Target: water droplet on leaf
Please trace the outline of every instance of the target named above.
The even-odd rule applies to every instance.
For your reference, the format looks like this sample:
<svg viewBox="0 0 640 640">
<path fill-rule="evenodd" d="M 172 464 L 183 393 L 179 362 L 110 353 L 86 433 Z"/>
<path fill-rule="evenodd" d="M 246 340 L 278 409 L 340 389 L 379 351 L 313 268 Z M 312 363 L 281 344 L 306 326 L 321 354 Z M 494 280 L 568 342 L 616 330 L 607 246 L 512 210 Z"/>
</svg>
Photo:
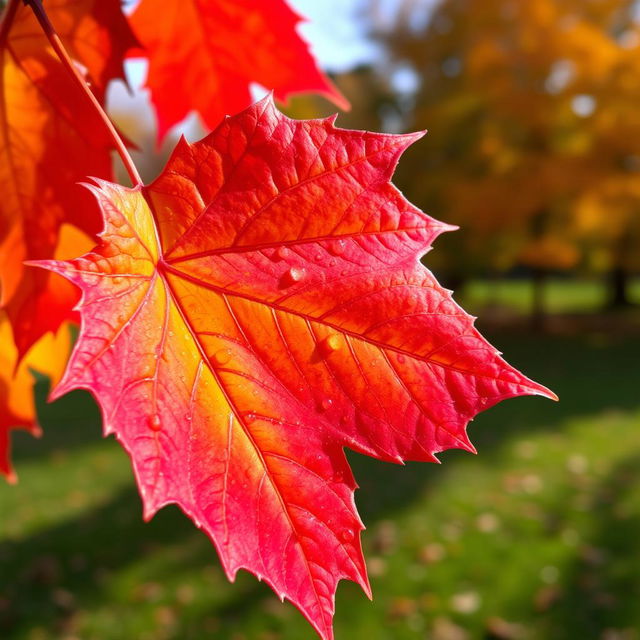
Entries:
<svg viewBox="0 0 640 640">
<path fill-rule="evenodd" d="M 342 342 L 340 336 L 337 334 L 331 334 L 324 339 L 321 344 L 323 351 L 328 354 L 336 351 L 340 349 Z"/>
<path fill-rule="evenodd" d="M 340 536 L 343 541 L 348 543 L 349 542 L 353 541 L 354 537 L 354 532 L 348 529 L 346 529 L 341 532 Z"/>
<path fill-rule="evenodd" d="M 341 255 L 344 253 L 346 246 L 346 241 L 343 239 L 337 239 L 329 244 L 328 250 L 332 255 L 337 256 Z"/>
<path fill-rule="evenodd" d="M 289 286 L 296 283 L 301 281 L 304 277 L 304 270 L 299 268 L 292 267 L 284 276 L 283 279 L 285 285 Z"/>
<path fill-rule="evenodd" d="M 215 364 L 222 366 L 226 364 L 231 360 L 232 354 L 230 348 L 220 349 L 220 350 L 216 351 L 213 357 Z"/>
<path fill-rule="evenodd" d="M 161 428 L 161 420 L 158 414 L 155 414 L 149 418 L 149 427 L 153 430 L 158 432 Z"/>
<path fill-rule="evenodd" d="M 290 254 L 290 250 L 286 247 L 281 246 L 276 249 L 272 255 L 272 260 L 277 261 L 285 260 Z"/>
</svg>

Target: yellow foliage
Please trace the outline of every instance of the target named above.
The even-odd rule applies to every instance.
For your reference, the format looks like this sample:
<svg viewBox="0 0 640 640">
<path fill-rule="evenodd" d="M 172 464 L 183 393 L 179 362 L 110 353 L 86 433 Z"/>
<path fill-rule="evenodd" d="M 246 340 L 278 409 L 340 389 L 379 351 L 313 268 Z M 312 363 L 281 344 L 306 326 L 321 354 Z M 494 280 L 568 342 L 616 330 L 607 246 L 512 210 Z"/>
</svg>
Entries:
<svg viewBox="0 0 640 640">
<path fill-rule="evenodd" d="M 40 434 L 35 408 L 33 389 L 34 381 L 32 370 L 49 377 L 52 385 L 58 382 L 64 370 L 71 346 L 71 337 L 68 323 L 63 324 L 56 335 L 48 334 L 42 337 L 29 351 L 16 368 L 18 353 L 13 341 L 13 336 L 9 322 L 4 312 L 0 312 L 0 471 L 6 474 L 10 481 L 15 481 L 15 475 L 12 470 L 9 459 L 9 428 L 24 428 L 36 436 Z"/>
<path fill-rule="evenodd" d="M 564 270 L 570 269 L 576 265 L 580 256 L 576 247 L 572 244 L 558 237 L 552 235 L 548 235 L 543 237 L 533 240 L 522 250 L 519 257 L 521 262 L 529 266 L 542 268 Z"/>
<path fill-rule="evenodd" d="M 461 261 L 472 269 L 484 264 L 508 268 L 518 262 L 557 269 L 603 262 L 588 258 L 595 251 L 621 252 L 618 240 L 635 225 L 635 209 L 640 200 L 638 169 L 632 166 L 640 156 L 640 29 L 633 19 L 633 1 L 624 0 L 440 0 L 429 20 L 414 20 L 427 6 L 426 0 L 405 0 L 393 27 L 379 36 L 393 61 L 405 68 L 410 65 L 419 78 L 419 88 L 406 118 L 407 129 L 429 129 L 429 135 L 399 169 L 403 188 L 432 215 L 461 226 L 459 240 L 442 240 L 450 249 L 448 267 L 456 270 Z"/>
</svg>

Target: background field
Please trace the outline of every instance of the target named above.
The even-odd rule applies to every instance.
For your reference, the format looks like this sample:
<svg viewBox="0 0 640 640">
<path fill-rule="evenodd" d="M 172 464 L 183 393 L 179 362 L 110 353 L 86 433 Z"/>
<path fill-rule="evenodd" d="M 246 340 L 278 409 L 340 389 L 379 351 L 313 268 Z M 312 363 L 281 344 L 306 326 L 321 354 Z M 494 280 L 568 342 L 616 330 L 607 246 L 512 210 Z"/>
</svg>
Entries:
<svg viewBox="0 0 640 640">
<path fill-rule="evenodd" d="M 640 619 L 640 396 L 637 390 L 640 334 L 584 331 L 571 336 L 514 332 L 503 328 L 488 335 L 509 360 L 559 393 L 560 404 L 533 397 L 508 401 L 478 417 L 469 428 L 479 456 L 454 451 L 441 455 L 443 465 L 411 464 L 400 467 L 349 455 L 361 487 L 355 498 L 367 527 L 364 543 L 374 594 L 373 604 L 351 584 L 342 582 L 337 595 L 336 638 L 387 640 L 425 638 L 433 640 L 557 638 L 620 640 L 639 638 Z M 162 510 L 148 525 L 141 521 L 141 507 L 126 455 L 113 439 L 101 440 L 98 413 L 88 397 L 77 392 L 50 406 L 43 404 L 44 387 L 38 388 L 45 437 L 36 442 L 21 433 L 15 439 L 15 462 L 21 478 L 17 487 L 0 486 L 3 519 L 0 531 L 0 637 L 15 640 L 207 640 L 301 640 L 315 636 L 291 604 L 281 604 L 268 588 L 242 572 L 233 586 L 225 580 L 212 545 L 174 506 Z M 512 294 L 501 301 L 514 313 L 525 291 L 509 284 Z"/>
</svg>

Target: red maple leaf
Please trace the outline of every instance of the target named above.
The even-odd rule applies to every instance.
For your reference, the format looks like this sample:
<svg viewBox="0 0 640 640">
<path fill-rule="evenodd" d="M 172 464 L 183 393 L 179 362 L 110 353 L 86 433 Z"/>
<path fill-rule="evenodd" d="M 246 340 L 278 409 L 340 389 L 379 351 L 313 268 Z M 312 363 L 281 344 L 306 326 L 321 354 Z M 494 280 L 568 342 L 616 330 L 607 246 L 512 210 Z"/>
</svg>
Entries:
<svg viewBox="0 0 640 640">
<path fill-rule="evenodd" d="M 149 58 L 149 67 L 146 85 L 150 90 L 158 121 L 158 136 L 161 140 L 168 130 L 193 110 L 198 112 L 209 129 L 214 128 L 225 115 L 238 112 L 250 104 L 250 84 L 254 82 L 274 91 L 276 98 L 285 101 L 289 95 L 302 92 L 321 93 L 341 108 L 348 108 L 348 103 L 318 69 L 305 43 L 295 32 L 300 19 L 283 0 L 165 0 L 160 8 L 155 0 L 142 0 L 131 17 L 131 23 Z"/>
<path fill-rule="evenodd" d="M 473 322 L 418 260 L 446 227 L 412 206 L 389 181 L 399 156 L 419 135 L 396 136 L 337 129 L 332 120 L 288 120 L 267 99 L 222 123 L 210 136 L 193 145 L 181 140 L 162 175 L 149 186 L 130 189 L 100 181 L 93 189 L 106 222 L 100 245 L 91 253 L 71 262 L 44 263 L 82 288 L 80 336 L 56 397 L 78 386 L 92 391 L 101 406 L 106 434 L 115 433 L 131 455 L 147 518 L 164 505 L 175 502 L 212 538 L 230 579 L 243 567 L 268 582 L 281 597 L 291 599 L 325 640 L 331 638 L 335 588 L 340 578 L 352 579 L 369 591 L 360 543 L 361 524 L 353 502 L 355 484 L 342 448 L 346 447 L 387 461 L 436 461 L 435 454 L 451 447 L 472 450 L 465 425 L 478 412 L 511 395 L 554 395 L 509 366 L 473 327 Z"/>
<path fill-rule="evenodd" d="M 66 221 L 93 235 L 99 228 L 100 215 L 94 200 L 76 183 L 89 174 L 105 178 L 112 177 L 110 152 L 112 144 L 100 119 L 78 86 L 60 63 L 30 8 L 18 0 L 12 0 L 6 9 L 0 30 L 0 61 L 2 65 L 0 127 L 0 269 L 0 306 L 6 308 L 13 326 L 16 343 L 22 355 L 46 331 L 55 331 L 63 320 L 69 317 L 77 294 L 56 276 L 22 268 L 24 259 L 52 258 L 57 245 L 60 226 Z M 119 0 L 60 0 L 55 3 L 47 3 L 48 14 L 66 47 L 82 65 L 97 97 L 103 99 L 107 81 L 122 76 L 123 56 L 136 42 L 121 11 Z"/>
</svg>

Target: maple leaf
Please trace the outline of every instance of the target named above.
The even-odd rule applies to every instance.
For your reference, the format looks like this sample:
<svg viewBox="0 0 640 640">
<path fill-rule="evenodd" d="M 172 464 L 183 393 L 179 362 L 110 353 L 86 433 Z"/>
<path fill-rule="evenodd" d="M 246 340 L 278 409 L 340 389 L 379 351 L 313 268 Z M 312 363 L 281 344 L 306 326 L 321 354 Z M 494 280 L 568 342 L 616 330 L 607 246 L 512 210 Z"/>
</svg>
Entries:
<svg viewBox="0 0 640 640">
<path fill-rule="evenodd" d="M 41 338 L 28 352 L 18 365 L 18 351 L 14 344 L 10 323 L 5 313 L 0 310 L 0 473 L 4 474 L 10 482 L 15 482 L 17 478 L 10 461 L 10 430 L 15 429 L 25 429 L 37 436 L 42 432 L 37 421 L 33 393 L 34 379 L 31 369 L 50 377 L 51 384 L 57 384 L 61 377 L 71 349 L 71 336 L 67 323 L 60 327 L 57 335 L 49 334 Z"/>
<path fill-rule="evenodd" d="M 149 66 L 146 85 L 150 90 L 158 121 L 158 137 L 161 141 L 169 129 L 194 110 L 198 112 L 209 130 L 214 128 L 225 115 L 238 112 L 250 105 L 250 84 L 254 82 L 274 91 L 276 98 L 285 102 L 290 94 L 309 92 L 322 94 L 343 110 L 350 106 L 333 85 L 318 69 L 306 45 L 295 31 L 301 18 L 282 0 L 165 0 L 160 11 L 155 0 L 142 0 L 130 18 L 131 23 L 149 58 Z"/>
<path fill-rule="evenodd" d="M 102 408 L 105 434 L 115 433 L 131 455 L 147 519 L 167 503 L 176 503 L 212 538 L 230 580 L 243 567 L 266 581 L 281 597 L 291 599 L 325 640 L 331 638 L 335 588 L 341 578 L 353 580 L 370 592 L 360 545 L 361 524 L 353 502 L 355 483 L 343 452 L 344 447 L 388 461 L 437 461 L 435 454 L 451 447 L 473 450 L 464 428 L 477 412 L 507 397 L 529 394 L 554 395 L 509 366 L 473 327 L 473 322 L 418 260 L 446 227 L 412 206 L 389 181 L 401 152 L 421 135 L 396 136 L 338 129 L 331 120 L 294 121 L 284 116 L 267 99 L 224 121 L 210 136 L 192 146 L 182 139 L 161 176 L 149 186 L 129 189 L 102 181 L 92 186 L 106 223 L 97 249 L 72 262 L 42 262 L 82 288 L 80 336 L 55 397 L 79 386 L 92 391 Z"/>
<path fill-rule="evenodd" d="M 56 274 L 49 273 L 50 278 L 47 288 L 32 303 L 36 312 L 57 319 L 59 327 L 55 336 L 50 333 L 39 338 L 24 355 L 16 346 L 10 321 L 5 311 L 0 310 L 0 472 L 7 476 L 12 483 L 17 479 L 10 462 L 9 431 L 13 428 L 27 429 L 36 436 L 41 432 L 36 420 L 33 394 L 34 381 L 30 369 L 50 377 L 52 385 L 57 384 L 61 377 L 71 350 L 69 323 L 62 324 L 70 317 L 75 321 L 80 320 L 72 309 L 79 297 L 78 290 L 72 283 Z M 80 251 L 88 251 L 96 244 L 91 238 L 72 225 L 64 223 L 60 228 L 59 241 L 53 257 L 60 260 L 75 256 Z"/>
<path fill-rule="evenodd" d="M 0 204 L 0 306 L 6 308 L 13 326 L 16 342 L 22 355 L 46 331 L 55 331 L 71 311 L 71 305 L 65 305 L 59 295 L 59 288 L 47 274 L 22 268 L 24 259 L 44 259 L 53 257 L 61 224 L 66 221 L 93 235 L 100 227 L 100 215 L 94 200 L 77 183 L 88 174 L 111 179 L 111 141 L 98 115 L 56 56 L 30 8 L 16 0 L 12 0 L 5 11 L 0 32 L 0 53 L 2 72 L 0 83 L 0 189 L 3 195 Z M 82 65 L 97 97 L 103 99 L 107 81 L 123 75 L 122 65 L 125 52 L 136 43 L 117 0 L 61 0 L 46 4 L 49 16 L 66 47 Z M 55 303 L 58 311 L 41 313 Z"/>
</svg>

